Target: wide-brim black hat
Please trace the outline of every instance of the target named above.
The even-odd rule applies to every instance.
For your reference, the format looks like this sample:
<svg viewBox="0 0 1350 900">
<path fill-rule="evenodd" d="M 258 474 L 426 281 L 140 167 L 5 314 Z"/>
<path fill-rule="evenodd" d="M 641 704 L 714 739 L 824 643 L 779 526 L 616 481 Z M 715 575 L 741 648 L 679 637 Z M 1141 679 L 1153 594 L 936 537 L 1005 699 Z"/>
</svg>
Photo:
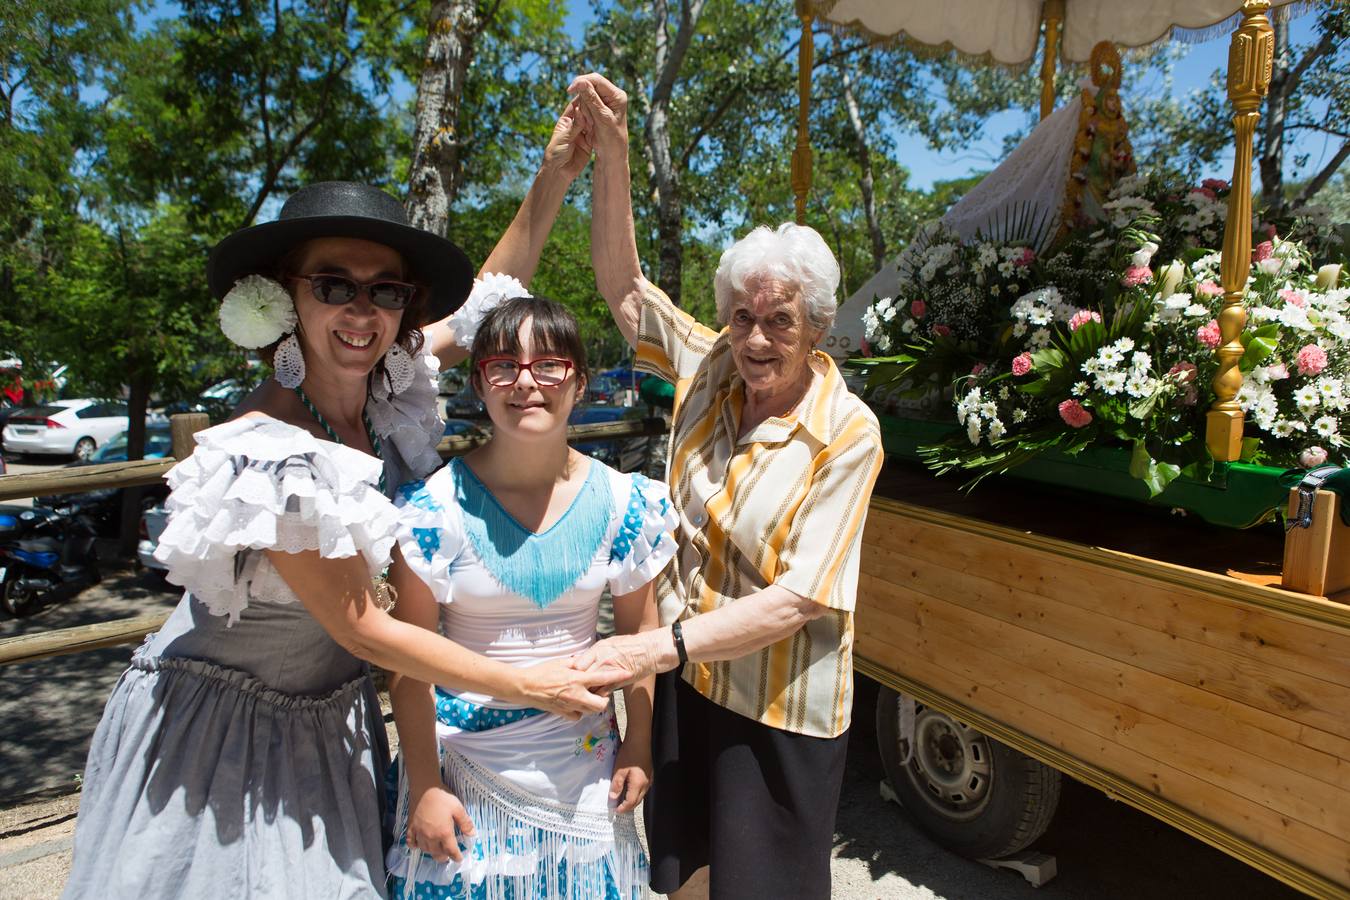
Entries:
<svg viewBox="0 0 1350 900">
<path fill-rule="evenodd" d="M 401 253 L 414 278 L 428 291 L 428 323 L 446 317 L 463 303 L 472 286 L 474 270 L 462 249 L 441 236 L 409 226 L 403 205 L 392 196 L 373 186 L 347 182 L 321 182 L 299 189 L 286 200 L 276 221 L 246 227 L 224 238 L 212 249 L 207 266 L 208 285 L 216 298 L 222 298 L 240 278 L 253 274 L 270 274 L 278 260 L 304 240 L 326 237 L 358 238 L 385 245 Z"/>
</svg>

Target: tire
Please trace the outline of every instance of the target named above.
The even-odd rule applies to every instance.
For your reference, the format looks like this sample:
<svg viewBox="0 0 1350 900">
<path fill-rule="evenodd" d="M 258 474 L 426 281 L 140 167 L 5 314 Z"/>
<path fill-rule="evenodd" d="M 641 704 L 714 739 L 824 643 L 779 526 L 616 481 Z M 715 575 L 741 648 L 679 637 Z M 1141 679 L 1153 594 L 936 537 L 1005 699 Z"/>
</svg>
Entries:
<svg viewBox="0 0 1350 900">
<path fill-rule="evenodd" d="M 0 587 L 0 608 L 11 617 L 18 618 L 31 614 L 38 607 L 37 598 L 18 590 L 18 577 L 6 579 Z"/>
<path fill-rule="evenodd" d="M 906 763 L 900 739 L 900 709 L 903 695 L 882 685 L 876 707 L 877 741 L 887 778 L 908 815 L 930 838 L 950 851 L 972 859 L 998 859 L 1018 852 L 1036 841 L 1049 826 L 1060 798 L 1061 773 L 935 710 L 917 702 L 913 729 L 915 749 Z"/>
<path fill-rule="evenodd" d="M 74 456 L 77 460 L 84 461 L 90 460 L 96 448 L 96 442 L 90 437 L 82 437 L 75 443 L 73 451 Z"/>
</svg>

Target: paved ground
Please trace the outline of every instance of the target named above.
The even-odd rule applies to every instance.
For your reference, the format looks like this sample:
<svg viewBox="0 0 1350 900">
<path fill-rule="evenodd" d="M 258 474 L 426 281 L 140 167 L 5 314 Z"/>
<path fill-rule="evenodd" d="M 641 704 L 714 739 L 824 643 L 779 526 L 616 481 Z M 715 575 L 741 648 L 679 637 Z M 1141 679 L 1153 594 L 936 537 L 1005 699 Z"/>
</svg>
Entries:
<svg viewBox="0 0 1350 900">
<path fill-rule="evenodd" d="M 1059 898 L 1066 900 L 1106 900 L 1185 896 L 1193 900 L 1284 900 L 1298 895 L 1267 877 L 1157 821 L 1067 779 L 1058 817 L 1034 849 L 1056 856 L 1060 875 L 1038 890 L 1010 872 L 993 870 L 943 851 L 911 827 L 899 808 L 880 799 L 878 787 L 882 777 L 871 720 L 876 687 L 863 679 L 860 683 L 834 851 L 835 898 L 948 898 L 952 900 Z M 35 900 L 58 897 L 69 866 L 78 784 L 88 743 L 107 695 L 133 649 L 127 646 L 0 669 L 0 900 Z M 178 597 L 156 575 L 108 566 L 104 582 L 69 601 L 21 621 L 0 619 L 0 637 L 127 616 L 171 606 Z"/>
</svg>

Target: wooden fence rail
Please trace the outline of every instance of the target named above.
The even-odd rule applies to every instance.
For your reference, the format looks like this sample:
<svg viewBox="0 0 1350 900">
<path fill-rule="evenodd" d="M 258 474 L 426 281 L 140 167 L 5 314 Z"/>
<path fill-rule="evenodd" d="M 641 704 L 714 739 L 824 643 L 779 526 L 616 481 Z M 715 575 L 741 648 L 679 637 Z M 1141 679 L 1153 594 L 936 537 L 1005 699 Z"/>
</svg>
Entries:
<svg viewBox="0 0 1350 900">
<path fill-rule="evenodd" d="M 176 464 L 176 459 L 168 459 L 105 463 L 37 473 L 0 476 L 0 501 L 31 497 L 148 485 L 157 482 Z M 567 439 L 572 442 L 590 442 L 660 435 L 667 429 L 662 419 L 648 419 L 570 426 Z M 444 437 L 437 449 L 442 458 L 461 455 L 486 440 L 479 436 Z"/>
<path fill-rule="evenodd" d="M 127 643 L 135 643 L 161 626 L 169 614 L 154 613 L 88 625 L 0 639 L 0 667 Z M 90 465 L 53 472 L 0 476 L 0 500 L 152 484 L 162 478 L 176 462 L 175 458 Z M 568 430 L 568 442 L 592 442 L 657 436 L 666 433 L 666 423 L 657 417 L 639 420 L 571 426 Z M 436 449 L 443 458 L 462 455 L 485 441 L 483 436 L 444 438 Z"/>
</svg>

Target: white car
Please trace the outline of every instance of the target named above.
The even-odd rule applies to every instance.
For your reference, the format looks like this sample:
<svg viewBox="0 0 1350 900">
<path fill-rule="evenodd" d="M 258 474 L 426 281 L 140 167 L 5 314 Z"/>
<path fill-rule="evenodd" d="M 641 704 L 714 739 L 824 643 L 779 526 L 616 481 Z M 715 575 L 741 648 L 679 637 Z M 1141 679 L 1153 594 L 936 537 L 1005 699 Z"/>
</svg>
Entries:
<svg viewBox="0 0 1350 900">
<path fill-rule="evenodd" d="M 137 549 L 138 562 L 146 568 L 159 571 L 166 571 L 167 567 L 153 556 L 161 535 L 167 525 L 168 513 L 162 505 L 155 505 L 143 511 L 140 522 L 140 537 Z"/>
<path fill-rule="evenodd" d="M 57 401 L 24 409 L 10 416 L 3 433 L 4 449 L 10 453 L 72 455 L 81 460 L 88 460 L 98 447 L 129 427 L 128 409 L 125 402 L 87 399 Z"/>
</svg>

